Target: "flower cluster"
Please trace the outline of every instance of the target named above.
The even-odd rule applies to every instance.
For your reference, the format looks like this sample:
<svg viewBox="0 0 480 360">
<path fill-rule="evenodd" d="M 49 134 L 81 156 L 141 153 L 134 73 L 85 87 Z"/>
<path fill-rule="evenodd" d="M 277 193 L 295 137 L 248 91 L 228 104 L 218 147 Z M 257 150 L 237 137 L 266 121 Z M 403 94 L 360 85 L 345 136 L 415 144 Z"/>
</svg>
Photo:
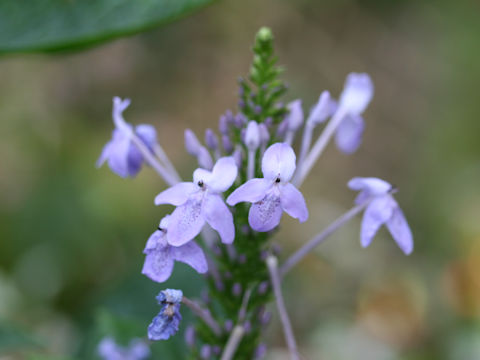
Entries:
<svg viewBox="0 0 480 360">
<path fill-rule="evenodd" d="M 223 358 L 230 359 L 237 350 L 249 358 L 265 353 L 264 347 L 257 347 L 262 330 L 264 309 L 272 290 L 277 298 L 282 295 L 278 288 L 280 276 L 346 220 L 334 222 L 335 227 L 314 238 L 278 268 L 274 249 L 268 241 L 272 230 L 278 229 L 283 212 L 303 223 L 308 220 L 309 214 L 305 199 L 299 188 L 332 138 L 342 153 L 353 154 L 361 145 L 365 122 L 362 116 L 373 96 L 374 88 L 370 77 L 363 73 L 352 73 L 347 76 L 343 90 L 336 101 L 327 90 L 321 93 L 317 102 L 305 117 L 301 100 L 294 100 L 286 106 L 278 99 L 287 89 L 277 78 L 281 70 L 275 66 L 272 44 L 273 38 L 269 29 L 261 29 L 257 36 L 254 48 L 255 58 L 250 75 L 250 82 L 240 79 L 240 110 L 236 115 L 229 110 L 219 118 L 218 135 L 211 128 L 205 131 L 205 146 L 190 129 L 184 133 L 186 151 L 197 160 L 198 167 L 193 173 L 193 181 L 182 181 L 156 137 L 155 129 L 148 125 L 133 126 L 125 122 L 122 113 L 131 102 L 114 97 L 113 116 L 115 127 L 112 139 L 105 147 L 98 161 L 99 166 L 107 161 L 112 171 L 123 177 L 136 176 L 144 162 L 153 168 L 169 186 L 155 197 L 154 205 L 174 205 L 174 210 L 160 221 L 158 228 L 149 238 L 144 249 L 145 261 L 141 272 L 157 283 L 165 282 L 171 275 L 175 261 L 185 263 L 201 274 L 206 274 L 210 291 L 209 295 L 202 305 L 186 298 L 180 290 L 165 289 L 156 297 L 161 309 L 148 328 L 149 340 L 165 340 L 177 332 L 181 318 L 179 311 L 181 301 L 200 317 L 198 347 L 192 335 L 187 342 L 195 355 L 204 359 L 215 358 L 221 353 Z M 402 211 L 392 195 L 395 191 L 389 183 L 380 179 L 355 177 L 347 184 L 351 189 L 359 191 L 352 214 L 365 210 L 360 235 L 362 247 L 368 246 L 380 227 L 385 224 L 395 241 L 407 255 L 413 251 L 413 238 Z M 238 336 L 250 339 L 236 344 L 233 350 L 228 345 Z M 313 144 L 314 130 L 322 124 L 324 129 Z M 295 342 L 285 331 L 289 347 Z M 287 317 L 282 316 L 284 328 L 288 328 Z M 231 287 L 231 297 L 225 290 L 227 285 Z M 284 311 L 280 301 L 277 306 L 280 312 Z M 294 153 L 297 146 L 299 157 Z"/>
</svg>

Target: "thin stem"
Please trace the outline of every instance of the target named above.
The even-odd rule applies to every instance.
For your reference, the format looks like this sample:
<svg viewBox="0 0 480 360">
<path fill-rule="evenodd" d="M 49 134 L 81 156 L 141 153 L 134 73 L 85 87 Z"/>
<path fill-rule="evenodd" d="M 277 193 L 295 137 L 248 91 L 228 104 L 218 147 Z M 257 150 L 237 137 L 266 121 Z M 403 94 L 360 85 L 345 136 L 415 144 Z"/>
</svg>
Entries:
<svg viewBox="0 0 480 360">
<path fill-rule="evenodd" d="M 220 336 L 222 333 L 221 327 L 219 325 L 212 316 L 209 311 L 202 308 L 199 304 L 194 301 L 187 298 L 188 297 L 182 296 L 182 303 L 191 309 L 193 313 L 202 319 L 211 329 L 215 334 L 215 335 Z"/>
<path fill-rule="evenodd" d="M 157 160 L 152 153 L 140 138 L 131 130 L 130 136 L 133 143 L 135 144 L 142 154 L 147 163 L 162 177 L 167 184 L 172 186 L 179 182 L 173 177 L 171 173 L 164 168 Z"/>
<path fill-rule="evenodd" d="M 296 132 L 289 129 L 286 133 L 284 142 L 290 145 L 293 143 L 294 136 Z"/>
<path fill-rule="evenodd" d="M 298 250 L 286 260 L 280 268 L 280 274 L 282 277 L 289 271 L 310 252 L 316 247 L 322 243 L 332 234 L 338 229 L 344 225 L 359 213 L 367 207 L 374 198 L 373 197 L 360 204 L 355 206 L 339 217 L 325 229 L 305 244 Z M 393 189 L 389 192 L 392 193 L 397 190 Z"/>
<path fill-rule="evenodd" d="M 247 309 L 250 298 L 252 292 L 252 288 L 250 288 L 246 290 L 243 297 L 241 307 L 238 313 L 238 321 L 241 322 L 245 319 L 247 311 Z"/>
<path fill-rule="evenodd" d="M 312 148 L 310 152 L 306 157 L 302 164 L 300 171 L 298 171 L 293 182 L 299 188 L 311 170 L 313 166 L 320 156 L 326 147 L 331 137 L 334 135 L 335 131 L 340 124 L 344 117 L 345 112 L 341 109 L 335 113 Z"/>
<path fill-rule="evenodd" d="M 253 178 L 254 177 L 255 163 L 255 152 L 257 151 L 250 149 L 248 149 L 248 154 L 247 173 L 247 180 L 249 180 Z"/>
<path fill-rule="evenodd" d="M 291 360 L 299 360 L 300 358 L 297 348 L 296 342 L 288 315 L 286 309 L 281 290 L 280 278 L 278 270 L 278 261 L 276 257 L 272 255 L 269 255 L 266 260 L 267 265 L 270 275 L 272 285 L 274 293 L 276 299 L 277 307 L 283 327 L 284 334 L 290 354 Z"/>
<path fill-rule="evenodd" d="M 239 325 L 236 325 L 232 331 L 232 332 L 227 342 L 224 350 L 221 357 L 221 360 L 231 360 L 235 354 L 236 351 L 245 332 L 243 326 Z"/>
<path fill-rule="evenodd" d="M 297 171 L 301 173 L 302 166 L 306 156 L 310 147 L 314 128 L 314 126 L 311 122 L 307 121 L 304 127 L 303 131 L 300 155 L 297 165 Z"/>
<path fill-rule="evenodd" d="M 155 155 L 163 162 L 170 172 L 175 179 L 180 183 L 181 179 L 177 171 L 160 144 L 156 143 L 155 144 L 153 148 Z"/>
</svg>

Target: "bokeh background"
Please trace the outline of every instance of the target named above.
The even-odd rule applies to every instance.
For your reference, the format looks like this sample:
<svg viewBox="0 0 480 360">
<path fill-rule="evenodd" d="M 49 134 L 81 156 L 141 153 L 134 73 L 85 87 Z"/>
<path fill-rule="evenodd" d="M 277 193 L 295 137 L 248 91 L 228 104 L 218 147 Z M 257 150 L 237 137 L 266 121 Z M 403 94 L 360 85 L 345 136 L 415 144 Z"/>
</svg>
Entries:
<svg viewBox="0 0 480 360">
<path fill-rule="evenodd" d="M 376 86 L 375 98 L 365 115 L 367 126 L 363 145 L 354 156 L 345 156 L 330 145 L 303 187 L 311 215 L 305 226 L 284 217 L 280 234 L 275 238 L 286 256 L 352 205 L 354 195 L 345 185 L 352 176 L 378 176 L 395 184 L 400 190 L 396 196 L 408 218 L 415 237 L 415 252 L 406 258 L 384 229 L 367 250 L 359 247 L 359 217 L 338 232 L 285 279 L 284 293 L 304 359 L 437 360 L 474 360 L 480 358 L 480 106 L 478 84 L 480 77 L 480 3 L 474 1 L 276 0 L 223 0 L 185 19 L 162 28 L 73 53 L 2 56 L 0 64 L 0 359 L 95 359 L 95 345 L 106 332 L 142 333 L 158 309 L 153 296 L 165 287 L 182 288 L 189 297 L 200 296 L 202 278 L 180 263 L 167 284 L 154 284 L 140 274 L 145 242 L 168 207 L 153 207 L 153 197 L 166 186 L 148 168 L 133 180 L 120 179 L 106 168 L 95 169 L 95 162 L 112 129 L 111 98 L 116 95 L 133 99 L 125 118 L 134 123 L 152 123 L 157 127 L 159 139 L 184 178 L 189 178 L 196 164 L 183 150 L 183 131 L 188 126 L 201 136 L 206 127 L 216 127 L 219 115 L 236 104 L 236 77 L 248 73 L 253 35 L 263 24 L 273 28 L 280 62 L 287 70 L 283 77 L 291 86 L 286 100 L 302 97 L 306 111 L 325 88 L 338 97 L 346 75 L 352 71 L 370 73 Z M 172 341 L 152 345 L 156 359 L 182 359 L 184 348 L 181 332 Z M 271 326 L 268 335 L 269 359 L 288 359 L 280 326 Z"/>
</svg>

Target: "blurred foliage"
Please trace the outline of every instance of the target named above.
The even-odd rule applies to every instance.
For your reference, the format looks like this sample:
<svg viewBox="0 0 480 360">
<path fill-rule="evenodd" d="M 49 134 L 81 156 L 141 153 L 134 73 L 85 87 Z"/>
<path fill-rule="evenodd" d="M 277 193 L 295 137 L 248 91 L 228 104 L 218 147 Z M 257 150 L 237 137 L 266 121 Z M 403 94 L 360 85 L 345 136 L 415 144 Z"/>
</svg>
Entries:
<svg viewBox="0 0 480 360">
<path fill-rule="evenodd" d="M 11 0 L 2 0 L 0 4 L 0 53 L 67 50 L 86 47 L 118 37 L 128 35 L 171 22 L 211 3 L 214 0 L 145 0 L 138 2 L 133 2 L 129 0 L 80 0 L 67 1 L 51 0 L 42 0 L 30 2 Z"/>
<path fill-rule="evenodd" d="M 478 219 L 480 211 L 480 128 L 477 80 L 480 76 L 480 40 L 479 4 L 469 1 L 402 1 L 224 0 L 194 16 L 162 29 L 75 54 L 55 56 L 9 56 L 0 60 L 0 319 L 45 345 L 38 350 L 29 346 L 8 350 L 7 359 L 66 359 L 93 359 L 99 339 L 108 331 L 122 331 L 115 324 L 130 320 L 144 329 L 159 310 L 154 298 L 162 288 L 182 288 L 188 297 L 200 297 L 203 281 L 194 271 L 178 263 L 173 276 L 166 284 L 154 284 L 140 274 L 143 245 L 167 210 L 153 207 L 153 197 L 165 187 L 147 168 L 134 181 L 119 179 L 106 168 L 94 169 L 95 161 L 112 130 L 110 115 L 112 95 L 129 96 L 133 101 L 125 119 L 134 123 L 152 123 L 158 128 L 159 138 L 184 178 L 189 179 L 195 165 L 182 148 L 183 130 L 189 126 L 199 134 L 207 127 L 215 127 L 219 115 L 235 104 L 237 89 L 235 78 L 249 69 L 252 37 L 263 24 L 274 29 L 280 64 L 288 68 L 283 76 L 290 84 L 290 94 L 304 98 L 305 112 L 325 88 L 337 96 L 348 71 L 368 71 L 377 87 L 374 99 L 366 114 L 365 141 L 358 153 L 348 158 L 329 147 L 303 188 L 312 218 L 304 226 L 284 218 L 278 240 L 289 254 L 351 205 L 354 196 L 344 185 L 353 176 L 380 176 L 400 187 L 397 197 L 413 229 L 416 249 L 410 257 L 404 257 L 384 230 L 365 251 L 358 244 L 359 219 L 341 230 L 286 278 L 284 292 L 303 355 L 313 359 L 341 360 L 357 357 L 382 360 L 475 360 L 480 358 L 480 229 Z M 182 359 L 183 339 L 181 332 L 170 341 L 153 344 L 154 358 Z M 283 334 L 274 321 L 268 335 L 270 359 L 285 359 Z M 188 309 L 182 309 L 182 333 L 188 321 Z M 0 344 L 17 331 L 0 332 Z"/>
</svg>

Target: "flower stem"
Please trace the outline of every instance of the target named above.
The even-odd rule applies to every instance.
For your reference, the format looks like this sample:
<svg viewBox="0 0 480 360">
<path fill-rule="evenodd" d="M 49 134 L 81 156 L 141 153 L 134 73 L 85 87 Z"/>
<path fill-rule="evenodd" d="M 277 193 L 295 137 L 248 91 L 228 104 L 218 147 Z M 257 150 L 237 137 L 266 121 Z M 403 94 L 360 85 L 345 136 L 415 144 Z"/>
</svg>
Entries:
<svg viewBox="0 0 480 360">
<path fill-rule="evenodd" d="M 168 185 L 173 186 L 178 182 L 172 174 L 160 164 L 152 153 L 140 138 L 132 131 L 130 131 L 130 136 L 132 141 L 137 147 L 142 154 L 145 160 L 163 179 Z"/>
<path fill-rule="evenodd" d="M 256 151 L 254 150 L 248 149 L 248 154 L 247 173 L 247 180 L 249 180 L 253 178 L 254 177 L 255 167 L 255 155 Z"/>
<path fill-rule="evenodd" d="M 301 172 L 303 164 L 304 161 L 306 157 L 311 144 L 312 137 L 314 128 L 313 124 L 307 121 L 304 127 L 303 132 L 299 159 L 297 167 L 298 168 L 298 172 Z"/>
<path fill-rule="evenodd" d="M 182 303 L 191 309 L 194 314 L 195 314 L 203 320 L 217 336 L 221 335 L 222 331 L 219 325 L 212 316 L 209 311 L 202 308 L 199 304 L 194 301 L 187 298 L 188 297 L 182 296 Z"/>
<path fill-rule="evenodd" d="M 313 166 L 322 153 L 326 147 L 330 139 L 333 135 L 343 119 L 346 113 L 341 109 L 339 109 L 330 120 L 327 125 L 318 139 L 315 143 L 311 150 L 304 160 L 301 167 L 297 173 L 292 183 L 299 188 L 311 170 Z"/>
<path fill-rule="evenodd" d="M 155 154 L 164 164 L 170 172 L 172 176 L 176 179 L 177 183 L 178 182 L 182 181 L 179 175 L 174 166 L 170 160 L 160 144 L 156 143 L 153 148 Z"/>
<path fill-rule="evenodd" d="M 325 229 L 305 244 L 298 250 L 286 260 L 280 268 L 280 274 L 282 277 L 289 271 L 310 252 L 316 247 L 328 238 L 329 236 L 363 210 L 370 203 L 371 199 L 361 204 L 356 206 L 355 206 L 339 217 Z"/>
<path fill-rule="evenodd" d="M 232 359 L 245 332 L 243 326 L 239 325 L 236 325 L 232 331 L 232 332 L 226 344 L 225 349 L 222 354 L 221 359 L 222 360 L 230 360 Z"/>
<path fill-rule="evenodd" d="M 269 255 L 266 260 L 267 265 L 270 275 L 272 285 L 274 293 L 276 299 L 277 307 L 283 327 L 285 339 L 290 352 L 290 356 L 292 360 L 299 360 L 300 358 L 297 348 L 296 342 L 288 315 L 286 309 L 281 290 L 280 278 L 278 270 L 278 261 L 276 257 L 272 255 Z"/>
</svg>

